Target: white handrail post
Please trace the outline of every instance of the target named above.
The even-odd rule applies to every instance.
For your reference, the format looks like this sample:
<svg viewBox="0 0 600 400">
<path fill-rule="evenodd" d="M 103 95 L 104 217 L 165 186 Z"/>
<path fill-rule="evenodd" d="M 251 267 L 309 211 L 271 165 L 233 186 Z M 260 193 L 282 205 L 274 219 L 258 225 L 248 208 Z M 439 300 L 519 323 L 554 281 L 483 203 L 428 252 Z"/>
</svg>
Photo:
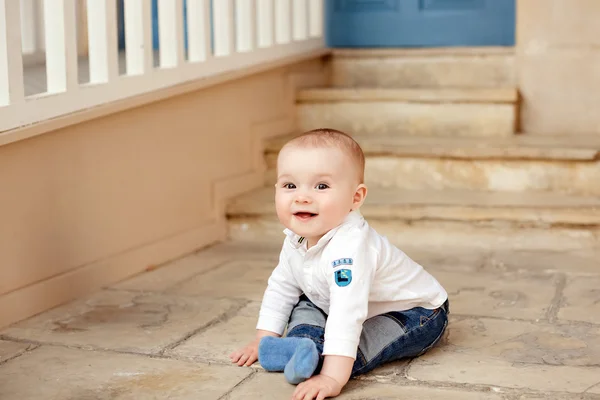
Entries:
<svg viewBox="0 0 600 400">
<path fill-rule="evenodd" d="M 258 48 L 263 48 L 272 46 L 276 40 L 274 40 L 275 32 L 274 5 L 273 0 L 257 0 L 257 37 L 258 42 L 257 44 Z"/>
<path fill-rule="evenodd" d="M 148 74 L 153 68 L 153 55 L 151 18 L 151 4 L 149 0 L 124 0 L 125 28 L 126 67 L 127 75 L 137 75 Z"/>
<path fill-rule="evenodd" d="M 45 0 L 44 5 L 46 55 L 47 93 L 57 93 L 64 92 L 68 90 L 75 90 L 78 86 L 78 62 L 75 9 L 75 0 Z"/>
<path fill-rule="evenodd" d="M 172 68 L 182 64 L 184 60 L 183 20 L 183 0 L 158 0 L 158 17 L 160 64 L 161 68 Z"/>
<path fill-rule="evenodd" d="M 318 37 L 322 36 L 323 32 L 324 18 L 324 11 L 323 9 L 324 5 L 323 0 L 309 0 L 309 37 Z"/>
<path fill-rule="evenodd" d="M 297 41 L 306 39 L 308 36 L 308 5 L 307 0 L 293 0 L 293 9 L 292 13 L 293 19 L 293 30 L 292 28 L 293 36 L 293 40 Z"/>
<path fill-rule="evenodd" d="M 289 43 L 291 39 L 292 13 L 291 0 L 275 0 L 275 5 L 276 43 L 281 44 Z"/>
<path fill-rule="evenodd" d="M 253 50 L 256 46 L 256 4 L 254 0 L 236 0 L 236 10 L 235 14 L 236 18 L 236 22 L 237 50 L 240 52 L 248 52 Z"/>
<path fill-rule="evenodd" d="M 211 43 L 210 0 L 187 0 L 187 13 L 188 35 L 188 60 L 191 62 L 198 62 L 207 60 L 211 55 Z"/>
<path fill-rule="evenodd" d="M 88 39 L 90 76 L 90 83 L 100 83 L 112 81 L 118 76 L 118 63 L 117 32 L 117 19 L 116 2 L 112 0 L 107 1 L 87 0 Z"/>
<path fill-rule="evenodd" d="M 21 13 L 20 15 L 22 42 L 22 51 L 26 54 L 32 54 L 36 52 L 37 48 L 36 28 L 37 10 L 35 0 L 20 0 L 20 9 Z"/>
<path fill-rule="evenodd" d="M 214 40 L 214 54 L 216 57 L 229 55 L 235 52 L 235 35 L 234 28 L 235 24 L 234 9 L 234 4 L 233 0 L 220 0 L 216 1 L 213 1 L 213 28 Z"/>
<path fill-rule="evenodd" d="M 20 4 L 13 0 L 0 0 L 0 106 L 20 103 L 24 102 L 24 86 L 22 56 L 22 47 L 20 17 Z"/>
</svg>

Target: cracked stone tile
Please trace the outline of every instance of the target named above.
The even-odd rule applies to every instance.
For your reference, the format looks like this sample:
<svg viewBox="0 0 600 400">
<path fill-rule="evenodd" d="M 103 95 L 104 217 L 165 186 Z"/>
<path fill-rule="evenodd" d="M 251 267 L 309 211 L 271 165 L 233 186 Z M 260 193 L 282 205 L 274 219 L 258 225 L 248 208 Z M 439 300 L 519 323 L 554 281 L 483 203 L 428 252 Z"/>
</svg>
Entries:
<svg viewBox="0 0 600 400">
<path fill-rule="evenodd" d="M 0 340 L 0 363 L 17 356 L 21 354 L 34 346 L 30 344 Z"/>
<path fill-rule="evenodd" d="M 229 298 L 241 298 L 254 301 L 261 301 L 266 288 L 268 279 L 276 265 L 277 262 L 252 260 L 237 260 L 225 264 L 217 268 L 199 276 L 194 277 L 168 291 L 170 293 L 189 296 L 200 296 L 218 298 L 226 297 Z"/>
<path fill-rule="evenodd" d="M 556 400 L 596 400 L 600 399 L 600 397 L 595 395 L 594 393 L 588 391 L 584 394 L 555 393 L 551 393 L 527 394 L 518 397 L 518 400 L 545 400 L 549 399 Z"/>
<path fill-rule="evenodd" d="M 453 351 L 448 351 L 443 347 L 439 347 L 413 361 L 408 372 L 409 378 L 425 382 L 440 382 L 462 384 L 486 385 L 519 389 L 530 389 L 538 391 L 581 393 L 595 383 L 600 375 L 600 367 L 588 367 L 545 365 L 521 363 L 508 361 L 501 358 L 478 354 L 478 352 L 464 353 Z"/>
<path fill-rule="evenodd" d="M 470 272 L 479 271 L 485 263 L 489 253 L 480 249 L 460 248 L 450 248 L 446 249 L 442 252 L 436 251 L 432 251 L 432 249 L 420 247 L 412 248 L 407 246 L 401 250 L 415 261 L 420 264 L 428 271 L 435 271 L 442 270 L 456 272 Z"/>
<path fill-rule="evenodd" d="M 256 325 L 260 306 L 260 302 L 253 302 L 242 309 L 234 316 L 226 321 L 218 323 L 199 334 L 193 336 L 180 345 L 169 351 L 165 354 L 181 358 L 196 360 L 201 360 L 218 361 L 226 363 L 231 363 L 228 356 L 232 352 L 244 346 L 254 339 L 256 331 Z M 254 363 L 253 367 L 258 367 L 258 363 Z"/>
<path fill-rule="evenodd" d="M 446 352 L 453 352 L 470 355 L 474 357 L 499 359 L 511 363 L 564 366 L 600 367 L 600 326 L 591 326 L 584 324 L 537 324 L 521 321 L 513 321 L 479 318 L 456 318 L 451 316 L 447 335 L 439 347 Z"/>
<path fill-rule="evenodd" d="M 192 277 L 206 272 L 223 264 L 237 260 L 251 259 L 268 261 L 276 264 L 280 252 L 271 246 L 262 246 L 258 245 L 251 248 L 245 244 L 222 243 L 208 248 L 168 263 L 152 271 L 146 272 L 112 286 L 114 288 L 126 290 L 149 291 L 163 292 L 171 288 L 175 285 Z"/>
<path fill-rule="evenodd" d="M 555 293 L 554 277 L 549 275 L 529 276 L 521 274 L 508 272 L 500 274 L 494 274 L 485 272 L 471 273 L 438 271 L 433 274 L 445 288 L 449 294 L 451 313 L 479 316 L 491 316 L 503 318 L 538 319 L 545 317 L 546 312 L 552 301 Z"/>
<path fill-rule="evenodd" d="M 417 399 L 440 400 L 502 400 L 501 396 L 491 393 L 474 392 L 458 389 L 440 389 L 423 387 L 399 385 L 351 380 L 336 399 L 344 400 L 383 399 Z M 282 373 L 258 373 L 233 390 L 227 400 L 243 400 L 250 399 L 273 400 L 290 399 L 295 387 L 287 383 Z"/>
<path fill-rule="evenodd" d="M 541 251 L 528 251 L 524 250 L 512 251 L 495 251 L 488 260 L 489 264 L 505 270 L 538 271 L 549 271 L 560 272 L 568 274 L 585 274 L 600 275 L 600 251 L 593 249 L 581 249 L 563 252 Z"/>
<path fill-rule="evenodd" d="M 228 299 L 212 299 L 181 297 L 161 294 L 123 292 L 110 290 L 100 292 L 87 299 L 82 299 L 54 309 L 7 328 L 2 333 L 10 337 L 42 342 L 136 352 L 148 354 L 157 353 L 167 346 L 180 340 L 190 333 L 206 325 L 239 305 L 236 301 Z"/>
<path fill-rule="evenodd" d="M 230 367 L 201 365 L 174 360 L 157 359 L 136 355 L 107 353 L 77 350 L 58 347 L 43 346 L 0 367 L 0 398 L 4 400 L 36 400 L 40 399 L 73 400 L 93 399 L 98 400 L 166 399 L 177 400 L 192 399 L 217 400 L 250 374 L 250 370 Z"/>
<path fill-rule="evenodd" d="M 558 314 L 559 320 L 582 321 L 596 324 L 600 324 L 600 276 L 598 277 L 584 277 L 570 278 L 567 282 L 563 292 L 563 297 Z"/>
</svg>

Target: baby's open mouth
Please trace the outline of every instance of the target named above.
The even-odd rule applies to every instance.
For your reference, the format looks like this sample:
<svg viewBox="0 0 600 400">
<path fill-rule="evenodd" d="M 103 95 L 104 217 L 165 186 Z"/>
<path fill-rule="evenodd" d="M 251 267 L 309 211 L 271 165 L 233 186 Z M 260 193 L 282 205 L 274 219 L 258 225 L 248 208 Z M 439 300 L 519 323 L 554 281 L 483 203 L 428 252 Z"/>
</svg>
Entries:
<svg viewBox="0 0 600 400">
<path fill-rule="evenodd" d="M 306 220 L 311 218 L 317 216 L 318 214 L 307 212 L 297 212 L 293 215 L 302 220 Z"/>
</svg>

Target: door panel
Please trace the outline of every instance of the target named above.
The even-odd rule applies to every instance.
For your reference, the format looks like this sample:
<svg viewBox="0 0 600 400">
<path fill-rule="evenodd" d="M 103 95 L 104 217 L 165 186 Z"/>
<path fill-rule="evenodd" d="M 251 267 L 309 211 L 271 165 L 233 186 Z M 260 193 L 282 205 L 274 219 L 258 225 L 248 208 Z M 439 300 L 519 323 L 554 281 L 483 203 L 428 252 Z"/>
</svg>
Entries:
<svg viewBox="0 0 600 400">
<path fill-rule="evenodd" d="M 326 37 L 328 45 L 332 47 L 428 47 L 451 46 L 514 46 L 515 36 L 515 0 L 326 0 Z"/>
</svg>

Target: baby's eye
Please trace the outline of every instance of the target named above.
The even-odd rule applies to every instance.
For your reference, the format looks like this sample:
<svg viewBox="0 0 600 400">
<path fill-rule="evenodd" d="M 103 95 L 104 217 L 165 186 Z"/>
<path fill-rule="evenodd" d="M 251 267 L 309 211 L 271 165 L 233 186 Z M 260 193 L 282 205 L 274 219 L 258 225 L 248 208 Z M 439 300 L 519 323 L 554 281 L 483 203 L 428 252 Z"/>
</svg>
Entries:
<svg viewBox="0 0 600 400">
<path fill-rule="evenodd" d="M 317 185 L 317 189 L 322 190 L 324 190 L 330 187 L 326 184 L 322 183 Z"/>
<path fill-rule="evenodd" d="M 284 185 L 283 183 L 283 188 L 290 189 L 294 189 L 297 187 L 292 183 L 285 183 Z"/>
</svg>

